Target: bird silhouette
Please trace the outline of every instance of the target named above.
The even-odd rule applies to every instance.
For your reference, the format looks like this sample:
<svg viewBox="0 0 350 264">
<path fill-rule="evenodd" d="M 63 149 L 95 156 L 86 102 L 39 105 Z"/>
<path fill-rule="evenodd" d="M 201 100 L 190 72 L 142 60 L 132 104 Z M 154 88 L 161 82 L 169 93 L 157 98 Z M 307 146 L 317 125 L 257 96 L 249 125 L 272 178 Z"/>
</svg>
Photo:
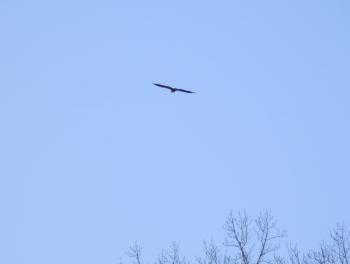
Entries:
<svg viewBox="0 0 350 264">
<path fill-rule="evenodd" d="M 175 93 L 177 91 L 187 93 L 195 93 L 195 92 L 188 90 L 177 88 L 176 88 L 169 86 L 157 83 L 152 83 L 156 86 L 163 88 L 168 89 L 173 93 Z"/>
</svg>

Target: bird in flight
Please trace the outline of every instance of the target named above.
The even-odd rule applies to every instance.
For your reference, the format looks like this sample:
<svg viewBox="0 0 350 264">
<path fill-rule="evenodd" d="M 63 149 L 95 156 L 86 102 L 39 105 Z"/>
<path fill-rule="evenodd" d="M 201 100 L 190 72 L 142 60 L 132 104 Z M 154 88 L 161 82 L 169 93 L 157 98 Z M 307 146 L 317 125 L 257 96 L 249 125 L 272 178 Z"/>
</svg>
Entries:
<svg viewBox="0 0 350 264">
<path fill-rule="evenodd" d="M 156 86 L 163 88 L 168 89 L 173 93 L 177 91 L 187 93 L 195 93 L 195 92 L 183 89 L 171 87 L 172 86 L 162 85 L 164 84 L 152 83 Z"/>
</svg>

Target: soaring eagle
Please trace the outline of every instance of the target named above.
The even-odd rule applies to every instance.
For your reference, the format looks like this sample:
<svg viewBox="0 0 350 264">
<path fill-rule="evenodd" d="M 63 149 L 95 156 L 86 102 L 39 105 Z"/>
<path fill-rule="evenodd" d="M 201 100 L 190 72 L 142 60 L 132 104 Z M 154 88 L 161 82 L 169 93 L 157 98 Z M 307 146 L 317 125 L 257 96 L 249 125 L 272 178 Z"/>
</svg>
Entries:
<svg viewBox="0 0 350 264">
<path fill-rule="evenodd" d="M 187 93 L 195 93 L 195 92 L 183 89 L 171 87 L 171 86 L 164 85 L 156 83 L 152 83 L 155 85 L 162 88 L 168 89 L 173 93 L 177 91 Z"/>
</svg>

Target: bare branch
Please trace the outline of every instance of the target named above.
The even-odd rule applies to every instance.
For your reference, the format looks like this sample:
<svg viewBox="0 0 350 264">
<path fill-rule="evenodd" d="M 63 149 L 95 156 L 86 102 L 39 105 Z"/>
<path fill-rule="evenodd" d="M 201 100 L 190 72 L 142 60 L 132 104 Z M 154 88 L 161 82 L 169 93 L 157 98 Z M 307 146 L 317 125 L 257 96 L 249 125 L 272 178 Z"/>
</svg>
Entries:
<svg viewBox="0 0 350 264">
<path fill-rule="evenodd" d="M 288 249 L 289 255 L 289 259 L 291 264 L 303 264 L 303 258 L 305 257 L 301 256 L 301 255 L 300 251 L 297 246 L 294 246 L 290 245 Z"/>
<path fill-rule="evenodd" d="M 332 251 L 333 251 L 331 247 L 324 244 L 320 246 L 319 250 L 315 250 L 310 252 L 308 255 L 309 260 L 312 260 L 309 262 L 312 262 L 316 264 L 335 264 L 335 259 Z"/>
<path fill-rule="evenodd" d="M 266 260 L 267 254 L 274 252 L 279 248 L 279 245 L 274 245 L 272 241 L 283 237 L 283 235 L 280 231 L 276 229 L 276 223 L 270 213 L 266 211 L 263 215 L 262 212 L 255 221 L 256 227 L 255 231 L 260 245 L 259 244 L 258 256 L 255 264 L 260 264 L 266 262 L 270 262 Z"/>
<path fill-rule="evenodd" d="M 337 255 L 338 259 L 341 264 L 349 264 L 350 260 L 350 233 L 347 229 L 345 225 L 346 224 L 338 224 L 336 228 L 331 233 L 331 237 L 334 243 L 334 247 L 333 250 L 336 255 Z"/>
<path fill-rule="evenodd" d="M 239 250 L 239 257 L 243 264 L 250 264 L 250 255 L 251 249 L 248 248 L 248 244 L 249 230 L 250 220 L 248 216 L 245 212 L 238 214 L 238 218 L 235 218 L 231 212 L 224 226 L 225 232 L 226 230 L 227 237 L 224 244 L 225 246 L 234 247 Z"/>
<path fill-rule="evenodd" d="M 213 240 L 212 240 L 208 243 L 204 242 L 203 249 L 205 256 L 205 258 L 197 258 L 197 260 L 199 263 L 200 264 L 222 264 L 222 259 L 221 261 L 222 256 L 221 256 L 219 247 L 215 244 Z"/>
<path fill-rule="evenodd" d="M 179 244 L 175 242 L 173 242 L 169 250 L 165 250 L 163 249 L 158 259 L 158 263 L 161 264 L 186 264 L 186 260 L 185 257 L 180 258 L 179 248 Z"/>
<path fill-rule="evenodd" d="M 136 264 L 141 264 L 141 259 L 142 247 L 135 241 L 134 245 L 130 246 L 129 250 L 126 253 L 127 256 L 134 259 L 133 263 Z"/>
<path fill-rule="evenodd" d="M 274 254 L 274 264 L 287 264 L 287 262 L 285 258 L 281 256 L 277 255 Z"/>
</svg>

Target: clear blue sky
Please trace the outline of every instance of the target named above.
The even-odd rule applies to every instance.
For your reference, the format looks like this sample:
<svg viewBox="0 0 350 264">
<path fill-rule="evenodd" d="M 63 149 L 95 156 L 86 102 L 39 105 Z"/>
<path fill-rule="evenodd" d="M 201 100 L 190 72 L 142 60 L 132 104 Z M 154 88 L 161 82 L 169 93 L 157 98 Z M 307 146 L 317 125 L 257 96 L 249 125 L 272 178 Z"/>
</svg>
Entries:
<svg viewBox="0 0 350 264">
<path fill-rule="evenodd" d="M 213 237 L 220 241 L 223 235 L 222 226 L 231 208 L 235 212 L 244 208 L 252 216 L 265 209 L 271 210 L 281 228 L 288 232 L 288 239 L 309 248 L 328 238 L 328 231 L 338 222 L 350 223 L 349 201 L 350 171 L 350 90 L 350 2 L 345 0 L 283 0 L 156 1 L 81 1 L 0 0 L 0 161 L 0 264 L 115 263 L 133 241 L 138 239 L 150 258 L 174 240 L 180 241 L 184 253 L 193 257 L 200 252 L 202 240 Z M 196 94 L 173 94 L 154 86 L 153 81 L 194 90 Z"/>
</svg>

